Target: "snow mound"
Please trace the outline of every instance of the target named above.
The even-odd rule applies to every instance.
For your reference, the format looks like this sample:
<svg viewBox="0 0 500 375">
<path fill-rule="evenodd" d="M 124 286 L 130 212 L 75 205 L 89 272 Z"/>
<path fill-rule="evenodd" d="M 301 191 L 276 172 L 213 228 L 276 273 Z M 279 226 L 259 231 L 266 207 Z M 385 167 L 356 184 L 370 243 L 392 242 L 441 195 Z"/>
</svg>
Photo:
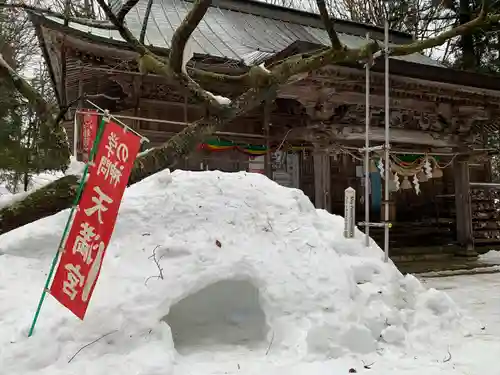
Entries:
<svg viewBox="0 0 500 375">
<path fill-rule="evenodd" d="M 491 250 L 483 254 L 479 255 L 478 260 L 481 262 L 491 264 L 496 264 L 494 265 L 500 264 L 500 251 L 496 250 Z"/>
<path fill-rule="evenodd" d="M 343 218 L 316 209 L 301 191 L 282 187 L 259 174 L 240 173 L 164 171 L 134 185 L 126 191 L 115 230 L 86 319 L 80 322 L 50 297 L 46 301 L 34 337 L 27 339 L 26 334 L 53 254 L 57 246 L 68 212 L 63 212 L 0 236 L 0 272 L 0 367 L 4 373 L 25 373 L 39 370 L 43 374 L 108 374 L 111 368 L 113 373 L 170 375 L 181 358 L 205 354 L 214 361 L 212 353 L 224 353 L 225 358 L 253 356 L 256 361 L 277 357 L 318 359 L 367 354 L 383 348 L 425 347 L 452 332 L 468 334 L 479 327 L 468 320 L 446 294 L 425 287 L 413 276 L 403 276 L 391 262 L 384 264 L 382 251 L 374 243 L 367 249 L 363 244 L 363 235 L 358 230 L 354 239 L 343 238 Z"/>
</svg>

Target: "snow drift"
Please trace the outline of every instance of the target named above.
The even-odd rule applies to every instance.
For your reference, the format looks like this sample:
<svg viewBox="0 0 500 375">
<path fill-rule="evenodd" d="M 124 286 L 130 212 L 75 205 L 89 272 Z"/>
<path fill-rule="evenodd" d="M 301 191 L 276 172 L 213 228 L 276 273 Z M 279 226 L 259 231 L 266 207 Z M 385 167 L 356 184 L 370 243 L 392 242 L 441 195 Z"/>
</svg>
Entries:
<svg viewBox="0 0 500 375">
<path fill-rule="evenodd" d="M 240 173 L 165 171 L 140 182 L 126 191 L 115 231 L 103 265 L 103 269 L 85 320 L 80 322 L 49 296 L 33 338 L 27 339 L 26 333 L 53 254 L 57 246 L 68 212 L 63 212 L 8 233 L 0 237 L 0 294 L 0 367 L 2 373 L 25 373 L 39 370 L 43 374 L 108 374 L 112 367 L 113 373 L 163 375 L 172 373 L 182 358 L 199 355 L 214 359 L 211 353 L 224 353 L 225 358 L 252 358 L 262 361 L 278 357 L 309 359 L 320 359 L 369 354 L 384 348 L 425 347 L 453 332 L 468 334 L 479 327 L 466 319 L 446 294 L 423 287 L 415 277 L 402 275 L 392 263 L 384 264 L 382 251 L 373 243 L 369 248 L 364 247 L 362 234 L 358 231 L 354 239 L 343 239 L 343 218 L 316 209 L 301 191 L 282 187 L 258 174 Z M 79 350 L 100 337 L 100 341 Z"/>
</svg>

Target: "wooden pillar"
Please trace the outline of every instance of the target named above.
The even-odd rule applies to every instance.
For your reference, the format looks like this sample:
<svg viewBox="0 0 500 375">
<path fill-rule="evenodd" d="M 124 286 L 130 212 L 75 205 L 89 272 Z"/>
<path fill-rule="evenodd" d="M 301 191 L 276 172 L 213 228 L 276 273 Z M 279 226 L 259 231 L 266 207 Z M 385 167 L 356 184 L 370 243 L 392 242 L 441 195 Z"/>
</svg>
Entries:
<svg viewBox="0 0 500 375">
<path fill-rule="evenodd" d="M 331 188 L 331 166 L 330 155 L 323 153 L 314 153 L 313 157 L 314 165 L 314 175 L 315 197 L 315 204 L 316 208 L 324 209 L 331 213 L 331 196 L 330 192 Z"/>
<path fill-rule="evenodd" d="M 456 217 L 457 235 L 457 241 L 462 250 L 456 255 L 473 256 L 478 256 L 474 248 L 474 242 L 472 226 L 472 212 L 469 181 L 469 165 L 468 160 L 462 160 L 457 157 L 453 163 L 453 167 L 455 191 Z"/>
</svg>

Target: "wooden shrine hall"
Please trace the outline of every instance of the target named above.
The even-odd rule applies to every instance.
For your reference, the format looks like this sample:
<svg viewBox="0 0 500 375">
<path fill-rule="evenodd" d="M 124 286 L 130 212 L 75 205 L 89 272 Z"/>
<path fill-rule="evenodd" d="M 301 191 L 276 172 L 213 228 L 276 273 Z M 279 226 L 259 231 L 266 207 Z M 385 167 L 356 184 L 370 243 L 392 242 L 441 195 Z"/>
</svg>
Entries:
<svg viewBox="0 0 500 375">
<path fill-rule="evenodd" d="M 486 148 L 489 134 L 498 131 L 500 115 L 500 78 L 453 70 L 422 54 L 391 58 L 390 69 L 391 183 L 390 218 L 394 225 L 391 231 L 391 253 L 403 256 L 414 247 L 431 246 L 441 253 L 474 256 L 481 246 L 500 244 L 500 223 L 496 207 L 496 192 L 486 184 L 491 181 L 490 164 L 491 151 Z M 202 144 L 180 167 L 193 170 L 253 171 L 266 174 L 278 183 L 303 190 L 318 207 L 342 216 L 344 207 L 344 190 L 351 185 L 356 191 L 358 218 L 364 217 L 364 195 L 363 158 L 359 149 L 364 146 L 365 128 L 365 72 L 362 65 L 331 65 L 295 79 L 280 87 L 277 98 L 246 114 Z M 32 19 L 50 71 L 58 102 L 62 106 L 86 94 L 95 96 L 94 102 L 112 113 L 151 141 L 145 148 L 162 144 L 188 124 L 202 116 L 203 110 L 187 93 L 176 91 L 166 78 L 154 75 L 142 75 L 138 72 L 135 53 L 127 47 L 117 31 L 74 23 L 39 14 L 31 13 Z M 236 0 L 215 0 L 191 38 L 195 54 L 188 66 L 228 74 L 242 74 L 255 64 L 267 64 L 297 53 L 306 53 L 330 42 L 318 15 L 252 1 Z M 157 53 L 166 56 L 173 33 L 193 4 L 187 0 L 141 0 L 125 19 L 132 32 Z M 380 61 L 373 66 L 370 76 L 370 138 L 372 145 L 382 144 L 384 132 L 384 63 Z M 335 24 L 342 43 L 350 47 L 361 47 L 368 32 L 371 38 L 383 40 L 383 30 L 373 26 L 338 20 Z M 372 217 L 382 220 L 382 156 L 375 153 L 370 163 L 370 207 Z M 205 89 L 230 98 L 238 96 L 243 88 L 220 84 Z M 409 43 L 413 39 L 407 34 L 391 30 L 390 43 Z M 73 141 L 74 121 L 68 116 L 66 127 L 69 139 Z M 383 238 L 373 228 L 372 235 L 377 241 Z"/>
</svg>

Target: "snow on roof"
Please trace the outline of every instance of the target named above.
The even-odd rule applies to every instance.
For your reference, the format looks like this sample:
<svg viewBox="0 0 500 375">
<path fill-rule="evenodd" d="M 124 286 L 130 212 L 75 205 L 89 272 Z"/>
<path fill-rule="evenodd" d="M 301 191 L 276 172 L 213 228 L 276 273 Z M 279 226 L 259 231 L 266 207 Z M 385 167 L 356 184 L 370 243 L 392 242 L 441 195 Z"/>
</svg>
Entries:
<svg viewBox="0 0 500 375">
<path fill-rule="evenodd" d="M 367 249 L 363 244 L 363 235 L 358 230 L 354 239 L 343 238 L 343 218 L 316 209 L 301 191 L 280 186 L 260 174 L 210 172 L 164 171 L 135 184 L 126 191 L 113 237 L 106 255 L 98 284 L 85 319 L 82 323 L 49 296 L 45 303 L 34 337 L 27 339 L 26 334 L 52 258 L 57 248 L 69 211 L 65 211 L 0 236 L 0 301 L 0 367 L 5 374 L 26 374 L 36 371 L 45 375 L 92 374 L 137 374 L 158 375 L 185 374 L 207 374 L 205 363 L 229 367 L 216 373 L 239 373 L 240 363 L 245 372 L 264 362 L 274 366 L 283 363 L 297 363 L 307 358 L 327 359 L 353 355 L 375 355 L 376 350 L 421 345 L 426 349 L 444 337 L 463 334 L 474 328 L 446 294 L 424 288 L 416 278 L 402 275 L 392 263 L 383 263 L 383 252 L 374 243 Z M 310 370 L 298 374 L 317 373 Z"/>
</svg>

